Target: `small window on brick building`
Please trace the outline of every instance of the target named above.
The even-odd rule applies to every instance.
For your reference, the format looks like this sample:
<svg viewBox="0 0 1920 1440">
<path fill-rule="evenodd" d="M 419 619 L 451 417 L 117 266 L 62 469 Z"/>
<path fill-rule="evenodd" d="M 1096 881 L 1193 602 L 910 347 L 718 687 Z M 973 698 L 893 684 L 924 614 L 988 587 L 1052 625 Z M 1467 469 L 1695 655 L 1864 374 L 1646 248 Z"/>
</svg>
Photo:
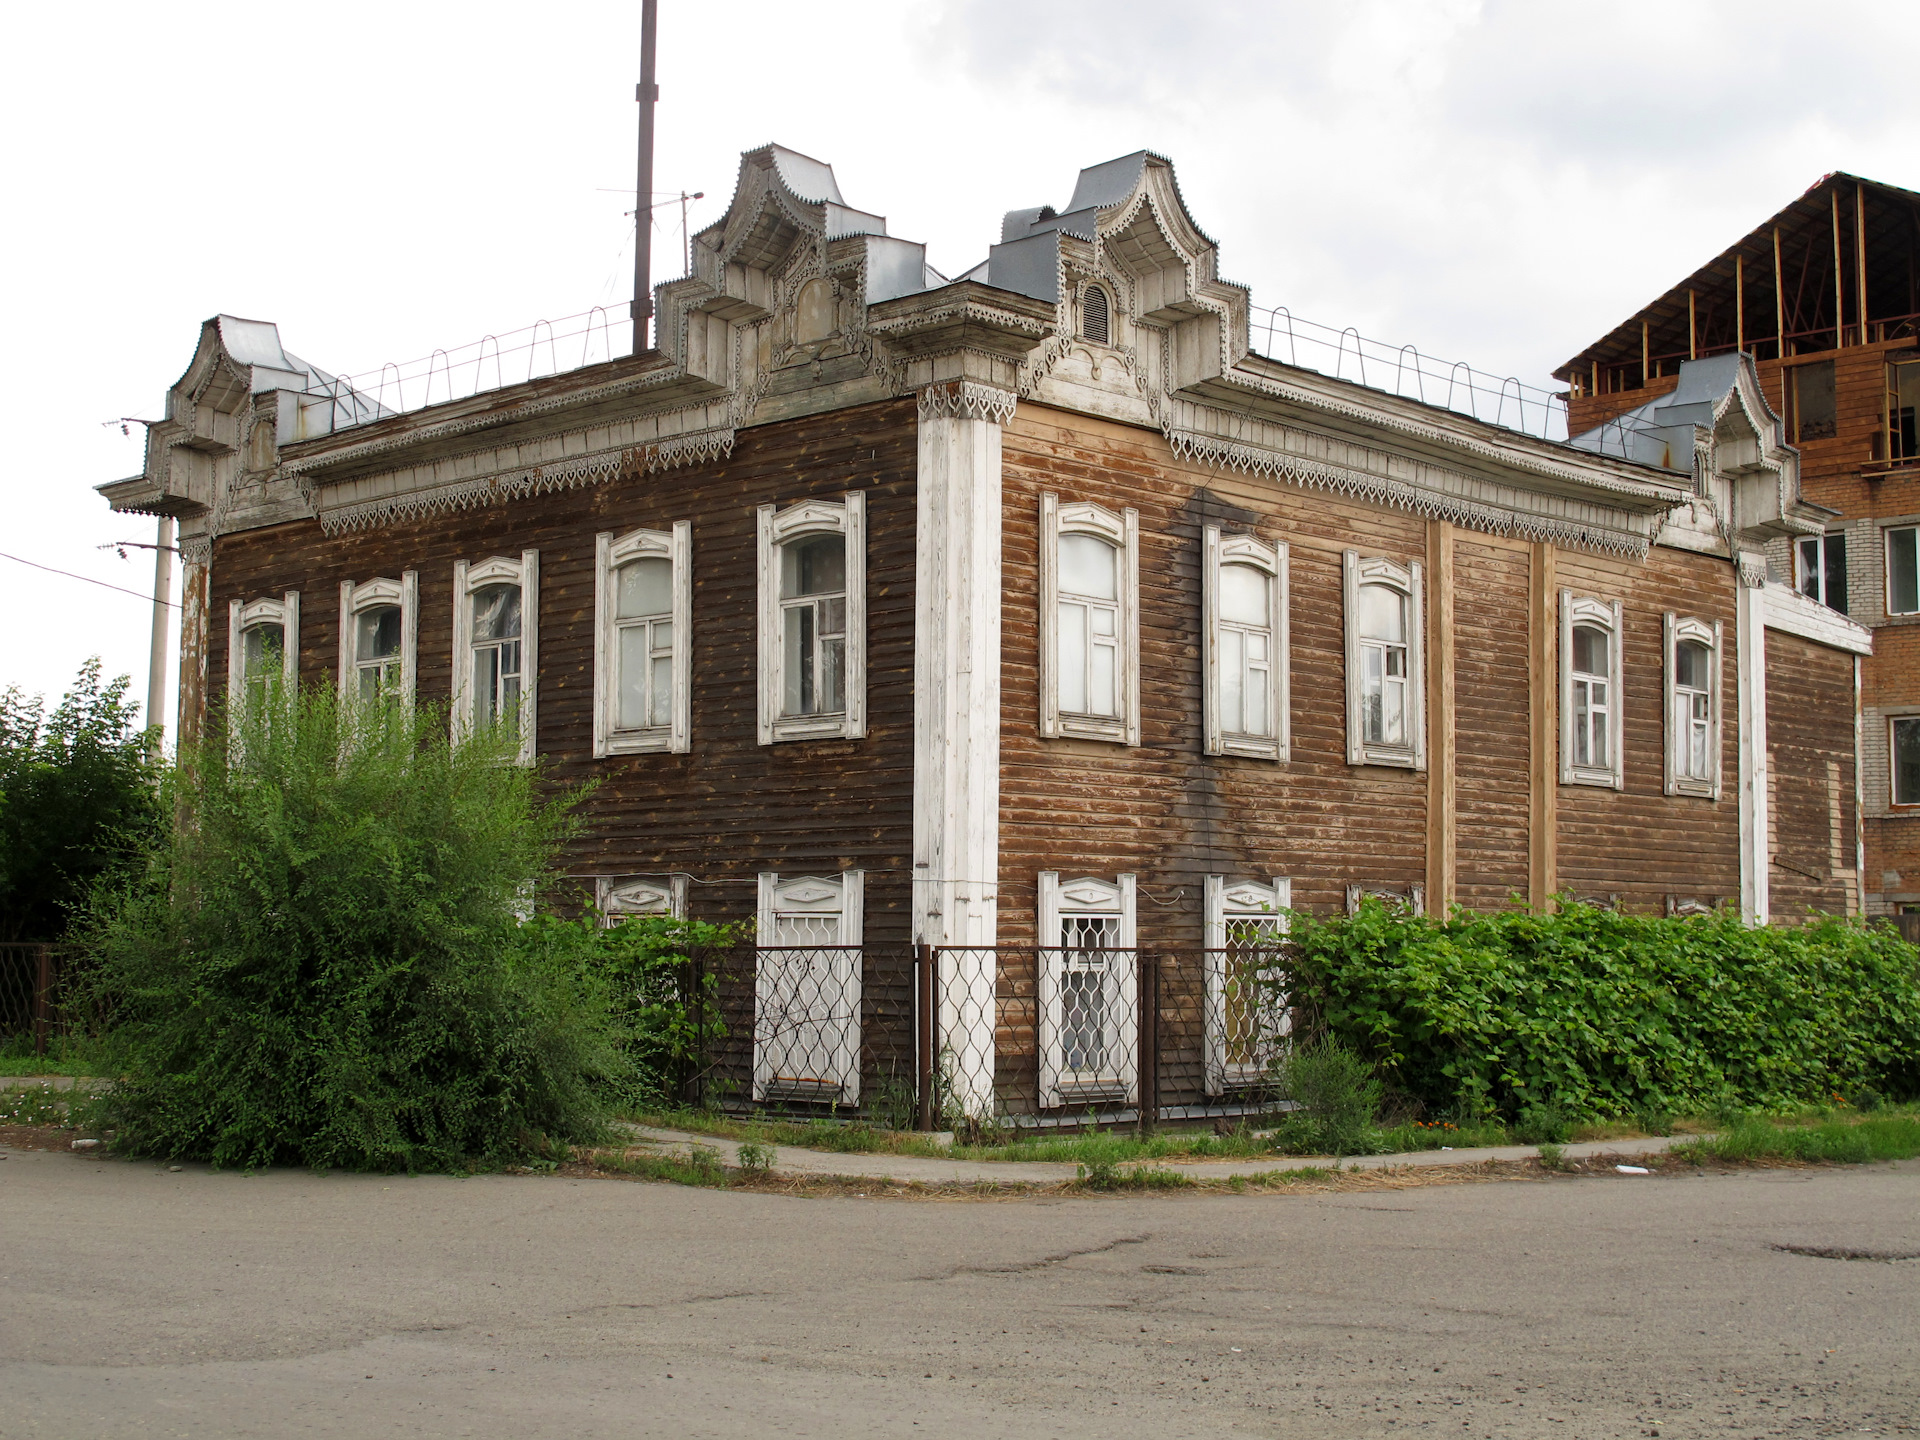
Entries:
<svg viewBox="0 0 1920 1440">
<path fill-rule="evenodd" d="M 1791 367 L 1788 371 L 1790 382 L 1788 387 L 1789 437 L 1792 444 L 1835 437 L 1837 420 L 1834 363 L 1829 360 Z"/>
<path fill-rule="evenodd" d="M 1920 805 L 1920 716 L 1891 719 L 1892 801 L 1894 805 Z"/>
<path fill-rule="evenodd" d="M 1843 613 L 1847 612 L 1846 539 L 1844 533 L 1799 539 L 1796 549 L 1796 584 L 1801 593 L 1818 602 Z"/>
<path fill-rule="evenodd" d="M 1912 527 L 1890 528 L 1886 533 L 1887 592 L 1886 605 L 1888 613 L 1897 615 L 1920 613 L 1920 528 Z"/>
</svg>

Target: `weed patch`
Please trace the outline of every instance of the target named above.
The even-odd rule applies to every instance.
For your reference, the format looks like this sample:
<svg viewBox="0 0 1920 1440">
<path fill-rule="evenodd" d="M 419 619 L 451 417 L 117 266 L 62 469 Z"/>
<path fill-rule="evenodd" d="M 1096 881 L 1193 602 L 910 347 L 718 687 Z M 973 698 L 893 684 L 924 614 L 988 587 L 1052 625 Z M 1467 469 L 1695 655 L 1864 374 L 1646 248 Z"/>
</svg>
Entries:
<svg viewBox="0 0 1920 1440">
<path fill-rule="evenodd" d="M 1831 1120 L 1804 1126 L 1781 1126 L 1753 1116 L 1737 1119 L 1718 1135 L 1694 1138 L 1677 1144 L 1666 1153 L 1676 1161 L 1697 1163 L 1709 1161 L 1731 1164 L 1777 1161 L 1854 1164 L 1907 1159 L 1920 1154 L 1920 1114 L 1873 1114 L 1855 1121 Z"/>
</svg>

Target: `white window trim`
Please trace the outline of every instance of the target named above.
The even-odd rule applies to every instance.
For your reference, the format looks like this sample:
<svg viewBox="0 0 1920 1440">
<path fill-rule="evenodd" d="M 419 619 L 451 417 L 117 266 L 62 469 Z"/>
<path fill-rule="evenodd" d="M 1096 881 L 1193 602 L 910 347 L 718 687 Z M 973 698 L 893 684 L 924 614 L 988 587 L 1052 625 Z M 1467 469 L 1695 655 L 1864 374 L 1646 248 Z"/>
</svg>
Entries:
<svg viewBox="0 0 1920 1440">
<path fill-rule="evenodd" d="M 825 875 L 783 876 L 773 871 L 758 874 L 757 933 L 760 947 L 765 949 L 781 915 L 836 914 L 839 918 L 839 944 L 817 949 L 816 961 L 828 969 L 832 992 L 840 997 L 840 1011 L 822 1023 L 839 1026 L 830 1043 L 829 1074 L 817 1078 L 828 1083 L 818 1095 L 794 1095 L 778 1085 L 774 1036 L 765 1030 L 764 1021 L 778 1003 L 776 992 L 780 978 L 771 963 L 755 964 L 756 984 L 753 1098 L 816 1098 L 844 1105 L 859 1104 L 863 987 L 862 945 L 863 941 L 864 871 L 844 870 Z"/>
<path fill-rule="evenodd" d="M 530 764 L 535 760 L 537 733 L 539 551 L 526 550 L 517 561 L 499 555 L 480 562 L 456 561 L 454 567 L 452 640 L 451 725 L 456 741 L 472 733 L 472 696 L 471 691 L 472 597 L 478 590 L 495 583 L 512 583 L 521 586 L 522 635 L 519 763 Z"/>
<path fill-rule="evenodd" d="M 1892 713 L 1884 716 L 1886 743 L 1885 790 L 1886 798 L 1884 812 L 1890 814 L 1909 815 L 1920 811 L 1920 802 L 1901 802 L 1897 800 L 1898 754 L 1896 736 L 1897 725 L 1901 722 L 1920 722 L 1920 713 L 1909 711 L 1904 713 Z"/>
<path fill-rule="evenodd" d="M 1667 795 L 1686 795 L 1719 800 L 1722 794 L 1723 754 L 1723 622 L 1707 623 L 1693 617 L 1679 617 L 1672 611 L 1663 615 L 1664 791 Z M 1678 641 L 1689 640 L 1708 646 L 1710 710 L 1709 743 L 1711 778 L 1704 780 L 1682 776 L 1677 763 L 1678 747 L 1687 738 L 1676 731 L 1674 715 L 1677 690 L 1675 651 Z"/>
<path fill-rule="evenodd" d="M 1347 701 L 1348 764 L 1355 765 L 1379 765 L 1422 770 L 1426 769 L 1424 668 L 1425 656 L 1422 593 L 1422 565 L 1416 561 L 1405 567 L 1382 557 L 1363 557 L 1357 550 L 1346 550 L 1343 557 L 1345 657 Z M 1362 676 L 1359 661 L 1358 590 L 1366 584 L 1382 584 L 1400 591 L 1408 600 L 1408 676 L 1407 703 L 1410 744 L 1399 746 L 1371 743 L 1365 740 Z"/>
<path fill-rule="evenodd" d="M 1206 950 L 1204 1012 L 1206 1088 L 1209 1095 L 1222 1096 L 1235 1089 L 1261 1085 L 1271 1080 L 1270 1063 L 1281 1039 L 1290 1033 L 1291 1016 L 1283 999 L 1277 1002 L 1279 1012 L 1255 1063 L 1229 1064 L 1226 1058 L 1227 923 L 1229 919 L 1256 918 L 1273 922 L 1277 938 L 1288 934 L 1291 903 L 1291 877 L 1270 877 L 1267 882 L 1247 881 L 1229 882 L 1224 876 L 1208 875 L 1203 880 L 1203 943 Z"/>
<path fill-rule="evenodd" d="M 866 734 L 866 665 L 867 627 L 864 492 L 847 492 L 842 503 L 809 500 L 779 511 L 771 504 L 758 507 L 758 588 L 759 628 L 758 678 L 759 744 L 827 738 L 859 739 Z M 781 631 L 779 553 L 784 544 L 814 534 L 838 534 L 845 537 L 846 603 L 845 708 L 841 713 L 785 717 L 780 712 L 784 692 L 784 650 Z"/>
<path fill-rule="evenodd" d="M 264 623 L 279 624 L 283 631 L 282 669 L 284 686 L 291 692 L 297 685 L 299 645 L 300 591 L 288 591 L 278 599 L 264 598 L 249 602 L 231 601 L 229 610 L 228 705 L 233 705 L 234 697 L 243 694 L 245 677 L 243 636 L 247 630 Z"/>
<path fill-rule="evenodd" d="M 660 915 L 683 921 L 687 916 L 688 877 L 683 874 L 597 877 L 595 881 L 595 908 L 599 913 L 602 927 L 610 927 L 630 915 Z"/>
<path fill-rule="evenodd" d="M 1358 914 L 1362 901 L 1370 896 L 1381 900 L 1391 906 L 1402 906 L 1415 917 L 1425 914 L 1425 884 L 1412 884 L 1402 889 L 1386 886 L 1357 883 L 1348 883 L 1345 888 L 1345 912 L 1349 917 Z"/>
<path fill-rule="evenodd" d="M 1623 657 L 1622 603 L 1577 596 L 1569 589 L 1562 589 L 1560 596 L 1560 783 L 1624 789 L 1624 706 L 1622 685 Z M 1607 739 L 1610 762 L 1609 766 L 1583 766 L 1574 764 L 1574 653 L 1573 634 L 1576 624 L 1600 630 L 1608 634 L 1608 672 L 1604 678 L 1608 687 Z"/>
<path fill-rule="evenodd" d="M 357 702 L 358 688 L 357 618 L 366 610 L 386 606 L 397 606 L 401 612 L 400 700 L 409 707 L 415 702 L 417 669 L 418 589 L 417 572 L 408 569 L 398 580 L 380 578 L 357 584 L 344 580 L 340 584 L 340 626 L 338 680 L 341 699 L 346 706 Z"/>
<path fill-rule="evenodd" d="M 1112 881 L 1082 876 L 1062 882 L 1058 872 L 1038 872 L 1038 896 L 1037 1037 L 1039 1049 L 1039 1104 L 1042 1109 L 1093 1103 L 1138 1103 L 1138 985 L 1135 874 L 1119 874 Z M 1058 973 L 1047 957 L 1061 950 L 1062 918 L 1073 915 L 1113 916 L 1119 921 L 1117 953 L 1109 952 L 1103 982 L 1111 1012 L 1123 1018 L 1114 1028 L 1112 1074 L 1077 1082 L 1065 1076 L 1061 1028 L 1062 989 Z"/>
<path fill-rule="evenodd" d="M 1219 526 L 1206 526 L 1203 533 L 1203 611 L 1205 630 L 1204 712 L 1205 753 L 1284 762 L 1290 759 L 1290 718 L 1289 551 L 1284 541 L 1269 546 L 1250 534 L 1223 535 Z M 1270 576 L 1268 711 L 1273 720 L 1274 736 L 1267 738 L 1223 732 L 1221 716 L 1219 585 L 1221 569 L 1226 564 L 1245 564 Z"/>
<path fill-rule="evenodd" d="M 1891 536 L 1897 531 L 1916 530 L 1916 546 L 1920 548 L 1920 526 L 1912 522 L 1896 523 L 1882 525 L 1881 558 L 1883 573 L 1883 602 L 1887 616 L 1920 615 L 1920 611 L 1908 611 L 1896 610 L 1893 605 L 1892 589 Z"/>
<path fill-rule="evenodd" d="M 1090 739 L 1132 746 L 1140 744 L 1139 645 L 1139 511 L 1130 507 L 1117 514 L 1089 501 L 1062 504 L 1055 493 L 1041 495 L 1040 532 L 1040 709 L 1039 726 L 1041 737 Z M 1109 718 L 1063 713 L 1059 705 L 1059 573 L 1058 544 L 1061 534 L 1090 534 L 1114 546 L 1120 563 L 1117 588 L 1118 642 L 1118 716 Z"/>
<path fill-rule="evenodd" d="M 617 537 L 610 531 L 596 536 L 595 687 L 592 753 L 595 758 L 646 752 L 688 753 L 690 746 L 691 611 L 691 522 L 679 521 L 667 532 L 639 529 Z M 671 673 L 668 724 L 622 728 L 618 724 L 619 690 L 618 603 L 617 571 L 624 565 L 643 558 L 662 558 L 670 563 L 671 618 L 674 640 Z"/>
</svg>

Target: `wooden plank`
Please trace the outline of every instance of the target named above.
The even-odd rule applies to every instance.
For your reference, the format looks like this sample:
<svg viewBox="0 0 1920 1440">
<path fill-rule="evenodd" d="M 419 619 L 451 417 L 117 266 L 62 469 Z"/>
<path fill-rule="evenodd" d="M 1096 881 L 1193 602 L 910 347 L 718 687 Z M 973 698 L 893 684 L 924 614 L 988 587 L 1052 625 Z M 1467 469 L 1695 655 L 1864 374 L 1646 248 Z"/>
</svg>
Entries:
<svg viewBox="0 0 1920 1440">
<path fill-rule="evenodd" d="M 1445 915 L 1455 896 L 1457 869 L 1455 813 L 1456 734 L 1454 572 L 1454 525 L 1436 520 L 1429 523 L 1428 585 L 1431 598 L 1429 631 L 1428 686 L 1430 709 L 1428 744 L 1429 782 L 1429 812 L 1427 893 L 1429 906 L 1434 914 Z"/>
<path fill-rule="evenodd" d="M 1538 913 L 1551 909 L 1558 888 L 1557 861 L 1558 836 L 1557 715 L 1558 667 L 1556 547 L 1543 542 L 1534 547 L 1526 630 L 1532 658 L 1529 766 L 1531 774 L 1529 904 Z"/>
</svg>

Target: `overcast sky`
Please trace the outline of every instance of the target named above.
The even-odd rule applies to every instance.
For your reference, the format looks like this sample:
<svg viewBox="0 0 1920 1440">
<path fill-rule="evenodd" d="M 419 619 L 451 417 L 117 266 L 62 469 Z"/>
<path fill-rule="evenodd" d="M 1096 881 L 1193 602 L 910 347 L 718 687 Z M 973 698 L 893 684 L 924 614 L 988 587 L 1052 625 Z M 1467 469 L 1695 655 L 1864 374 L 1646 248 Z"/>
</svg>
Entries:
<svg viewBox="0 0 1920 1440">
<path fill-rule="evenodd" d="M 1920 52 L 1920 5 L 1694 0 L 1566 6 L 1484 0 L 1349 0 L 1343 4 L 1012 0 L 737 0 L 726 6 L 662 0 L 657 191 L 705 191 L 693 228 L 722 212 L 742 151 L 773 140 L 832 163 L 849 204 L 881 213 L 947 274 L 983 259 L 1005 209 L 1067 201 L 1077 168 L 1146 147 L 1172 157 L 1190 209 L 1221 247 L 1221 271 L 1265 304 L 1544 386 L 1550 369 L 1836 168 L 1920 189 L 1911 57 Z M 10 446 L 0 552 L 146 592 L 152 557 L 97 549 L 116 539 L 152 540 L 150 521 L 110 515 L 91 487 L 141 469 L 140 429 L 123 438 L 116 417 L 157 418 L 206 318 L 221 311 L 277 322 L 286 347 L 325 369 L 355 373 L 629 296 L 638 4 L 178 3 L 32 5 L 13 15 L 4 95 L 7 275 L 3 389 Z M 140 598 L 0 559 L 0 683 L 57 695 L 92 654 L 145 695 L 149 605 Z M 679 270 L 677 206 L 656 243 L 656 280 Z"/>
</svg>

